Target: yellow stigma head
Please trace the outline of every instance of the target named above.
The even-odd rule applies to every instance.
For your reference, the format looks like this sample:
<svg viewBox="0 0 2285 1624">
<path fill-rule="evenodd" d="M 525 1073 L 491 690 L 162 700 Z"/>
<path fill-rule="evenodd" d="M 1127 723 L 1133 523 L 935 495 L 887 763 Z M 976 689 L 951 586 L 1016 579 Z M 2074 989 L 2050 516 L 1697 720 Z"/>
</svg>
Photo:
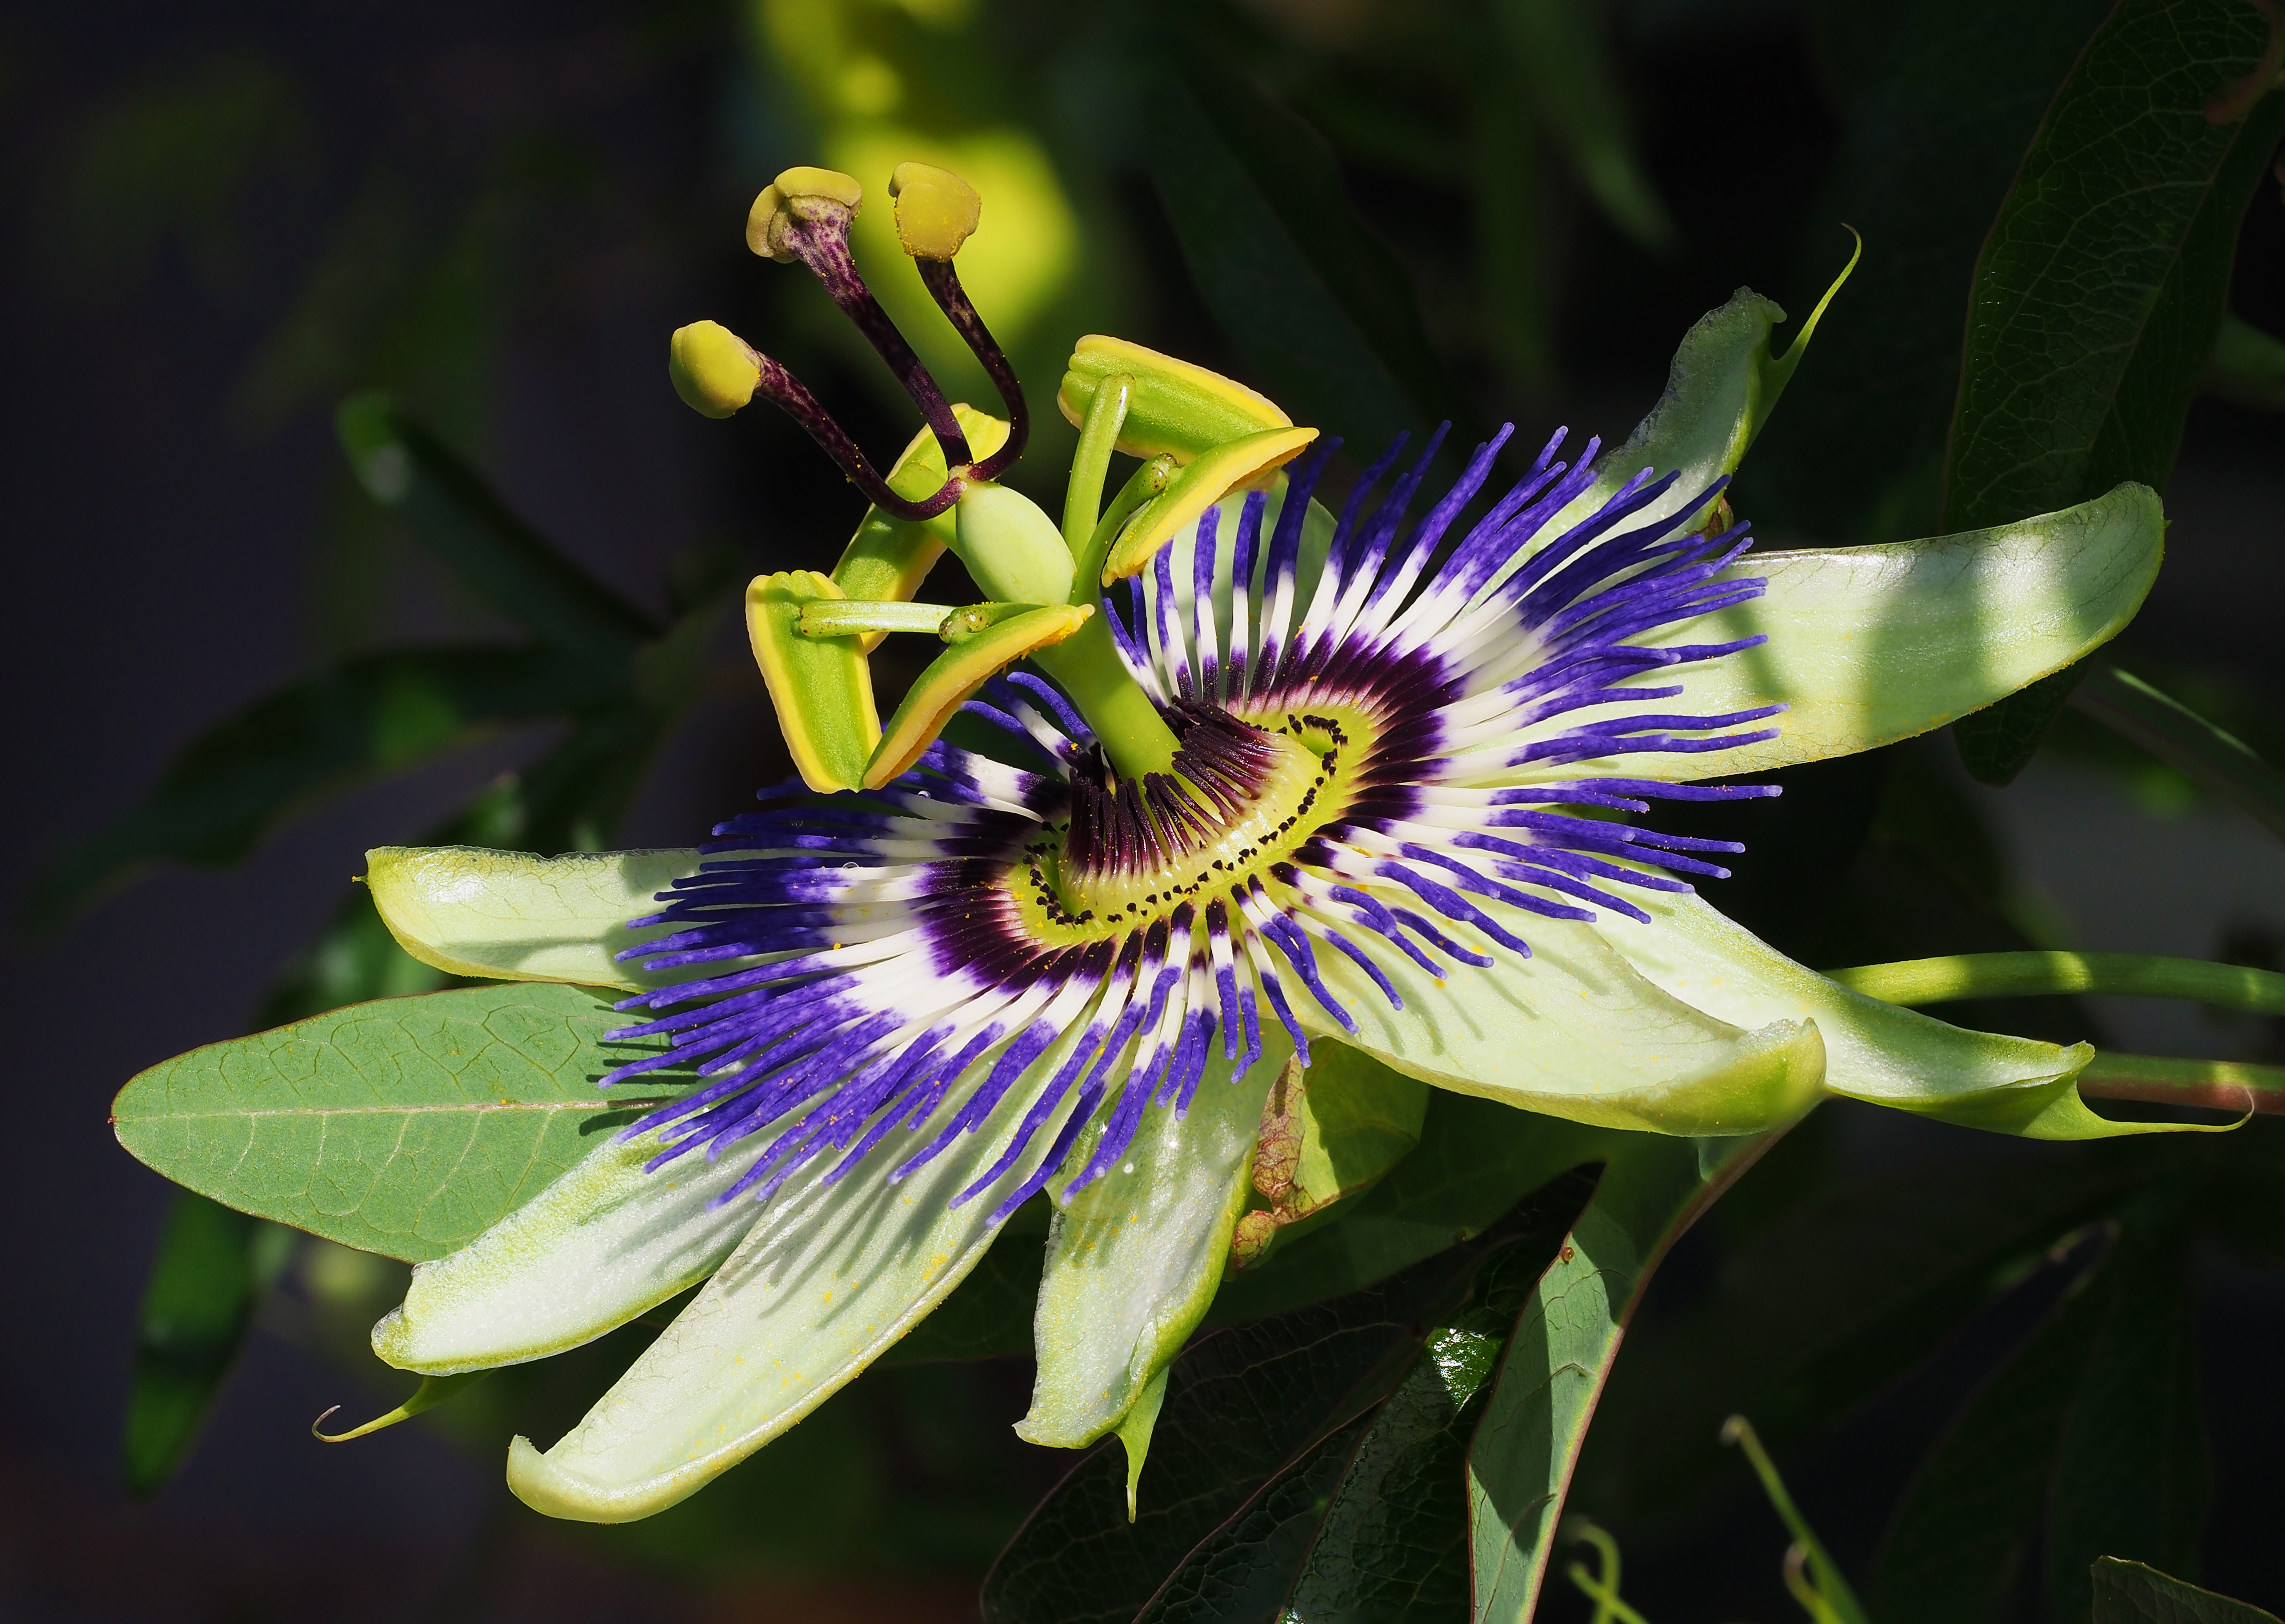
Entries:
<svg viewBox="0 0 2285 1624">
<path fill-rule="evenodd" d="M 750 400 L 760 377 L 759 357 L 740 338 L 718 324 L 708 319 L 680 327 L 671 335 L 669 376 L 679 398 L 706 417 L 719 419 L 733 415 Z"/>
<path fill-rule="evenodd" d="M 750 249 L 758 255 L 789 263 L 797 256 L 784 234 L 789 225 L 839 219 L 844 227 L 855 219 L 861 207 L 862 188 L 853 177 L 838 171 L 807 166 L 796 166 L 782 172 L 759 193 L 749 212 L 745 238 Z"/>
<path fill-rule="evenodd" d="M 977 191 L 955 175 L 936 166 L 909 161 L 897 167 L 889 184 L 899 239 L 906 254 L 917 259 L 950 261 L 978 227 L 982 200 Z"/>
</svg>

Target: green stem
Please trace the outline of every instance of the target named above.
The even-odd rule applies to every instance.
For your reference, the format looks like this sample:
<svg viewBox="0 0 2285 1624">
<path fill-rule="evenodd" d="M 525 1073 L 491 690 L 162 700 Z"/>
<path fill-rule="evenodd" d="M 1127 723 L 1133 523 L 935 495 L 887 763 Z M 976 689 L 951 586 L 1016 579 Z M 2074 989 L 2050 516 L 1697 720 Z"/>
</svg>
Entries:
<svg viewBox="0 0 2285 1624">
<path fill-rule="evenodd" d="M 1131 403 L 1135 380 L 1123 373 L 1104 378 L 1097 387 L 1087 413 L 1067 482 L 1061 531 L 1075 560 L 1081 558 L 1096 524 L 1110 460 Z M 1076 583 L 1079 591 L 1093 591 L 1096 588 L 1083 580 Z"/>
<path fill-rule="evenodd" d="M 2087 1097 L 2203 1107 L 2221 1110 L 2285 1115 L 2285 1068 L 2242 1063 L 2194 1060 L 2108 1052 L 2099 1054 L 2076 1079 L 2080 1094 Z"/>
<path fill-rule="evenodd" d="M 1912 1006 L 1967 999 L 2069 993 L 2115 994 L 2187 999 L 2219 1007 L 2264 1014 L 2285 1014 L 2285 975 L 2203 961 L 2139 954 L 2022 952 L 1959 955 L 1861 966 L 1826 972 L 1831 979 L 1884 1002 Z"/>
<path fill-rule="evenodd" d="M 804 603 L 795 626 L 801 635 L 821 638 L 877 632 L 937 633 L 946 617 L 954 612 L 952 606 L 894 600 L 813 600 Z"/>
<path fill-rule="evenodd" d="M 1076 602 L 1091 603 L 1097 612 L 1072 637 L 1032 656 L 1056 680 L 1088 722 L 1122 781 L 1137 781 L 1146 773 L 1169 772 L 1179 742 L 1154 702 L 1127 670 L 1111 634 L 1100 584 L 1103 563 L 1119 530 L 1135 510 L 1164 487 L 1173 459 L 1161 455 L 1142 465 L 1101 517 L 1079 556 L 1072 597 Z"/>
<path fill-rule="evenodd" d="M 1798 1572 L 1788 1576 L 1795 1581 L 1789 1585 L 1815 1618 L 1826 1610 L 1845 1624 L 1867 1624 L 1863 1607 L 1794 1502 L 1753 1428 L 1744 1416 L 1732 1415 L 1724 1424 L 1721 1433 L 1724 1442 L 1737 1445 L 1745 1452 L 1772 1506 L 1791 1534 L 1796 1547 L 1815 1567 L 1802 1585 Z"/>
</svg>

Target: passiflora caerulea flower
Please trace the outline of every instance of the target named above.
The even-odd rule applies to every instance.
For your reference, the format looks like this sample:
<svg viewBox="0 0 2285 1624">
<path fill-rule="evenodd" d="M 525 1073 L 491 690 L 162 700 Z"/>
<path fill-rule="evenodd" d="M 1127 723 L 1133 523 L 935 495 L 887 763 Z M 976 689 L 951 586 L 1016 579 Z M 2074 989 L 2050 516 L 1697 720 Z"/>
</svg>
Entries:
<svg viewBox="0 0 2285 1624">
<path fill-rule="evenodd" d="M 758 252 L 805 263 L 879 347 L 930 427 L 882 476 L 782 367 L 711 323 L 675 335 L 676 386 L 710 415 L 766 395 L 799 418 L 876 504 L 835 570 L 766 576 L 747 597 L 752 642 L 800 771 L 695 850 L 545 859 L 463 849 L 377 851 L 368 876 L 383 916 L 411 952 L 452 971 L 619 987 L 630 1055 L 603 1084 L 695 1066 L 699 1079 L 462 1251 L 422 1268 L 373 1341 L 390 1363 L 440 1377 L 540 1356 L 586 1341 L 703 1280 L 705 1288 L 580 1424 L 546 1453 L 517 1440 L 508 1473 L 517 1494 L 554 1515 L 619 1521 L 671 1505 L 802 1417 L 950 1293 L 1014 1211 L 1043 1191 L 1055 1204 L 1038 1314 L 1039 1378 L 1025 1437 L 1076 1446 L 1119 1430 L 1139 1456 L 1171 1357 L 1205 1312 L 1238 1232 L 1272 1085 L 1312 1066 L 1313 1091 L 1434 1085 L 1604 1127 L 1700 1136 L 1780 1126 L 1830 1092 L 2020 1134 L 2070 1138 L 2114 1132 L 2072 1089 L 2087 1051 L 1966 1032 L 1855 994 L 1782 958 L 1698 898 L 1731 845 L 1657 832 L 1662 806 L 1776 794 L 1756 775 L 1924 733 L 2072 662 L 2126 623 L 2155 576 L 2162 521 L 2144 488 L 1994 530 L 1892 546 L 1755 554 L 1724 487 L 1802 352 L 1769 354 L 1775 306 L 1743 293 L 1686 338 L 1661 405 L 1619 451 L 1497 435 L 1439 477 L 1445 434 L 1381 454 L 1333 508 L 1317 502 L 1335 446 L 1241 385 L 1118 340 L 1082 340 L 1058 400 L 1082 432 L 1061 524 L 998 482 L 1027 438 L 1020 389 L 952 271 L 979 204 L 953 177 L 907 165 L 891 185 L 907 250 L 1008 400 L 1004 422 L 948 403 L 871 299 L 846 250 L 857 184 L 828 171 L 790 170 L 758 201 L 748 235 Z M 932 632 L 946 647 L 883 726 L 865 653 L 897 631 Z M 986 596 L 968 608 L 908 601 L 946 546 Z M 1106 506 L 1105 470 L 1115 450 L 1142 465 Z"/>
</svg>

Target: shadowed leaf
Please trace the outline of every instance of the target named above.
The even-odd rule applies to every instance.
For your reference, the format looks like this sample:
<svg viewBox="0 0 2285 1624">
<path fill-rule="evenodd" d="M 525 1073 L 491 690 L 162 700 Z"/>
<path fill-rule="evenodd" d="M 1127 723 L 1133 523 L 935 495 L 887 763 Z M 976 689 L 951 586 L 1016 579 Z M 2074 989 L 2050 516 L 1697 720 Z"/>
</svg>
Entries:
<svg viewBox="0 0 2285 1624">
<path fill-rule="evenodd" d="M 1945 475 L 1944 528 L 1974 528 L 2068 506 L 2130 479 L 2163 490 L 2173 462 L 2186 413 L 2220 328 L 2241 221 L 2285 125 L 2285 97 L 2270 95 L 2226 117 L 2217 98 L 2253 74 L 2265 57 L 2274 17 L 2241 0 L 2123 0 L 2096 33 L 2051 104 L 1978 261 Z M 2004 784 L 2021 770 L 2068 695 L 2073 679 L 2061 674 L 1954 726 L 1964 762 L 1978 779 Z"/>
</svg>

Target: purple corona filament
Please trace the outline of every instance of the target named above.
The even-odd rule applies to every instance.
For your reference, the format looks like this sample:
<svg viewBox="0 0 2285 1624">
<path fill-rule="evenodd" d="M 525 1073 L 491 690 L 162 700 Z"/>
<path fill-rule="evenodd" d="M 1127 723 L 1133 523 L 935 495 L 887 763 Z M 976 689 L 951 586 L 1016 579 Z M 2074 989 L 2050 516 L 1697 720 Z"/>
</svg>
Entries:
<svg viewBox="0 0 2285 1624">
<path fill-rule="evenodd" d="M 1306 1065 L 1310 1035 L 1357 1030 L 1329 976 L 1402 1008 L 1401 977 L 1457 977 L 1530 952 L 1531 921 L 1650 917 L 1629 893 L 1685 890 L 1735 843 L 1668 836 L 1594 814 L 1777 793 L 1771 786 L 1674 785 L 1614 771 L 1610 757 L 1688 754 L 1718 774 L 1720 751 L 1771 738 L 1778 705 L 1716 716 L 1675 711 L 1672 672 L 1753 647 L 1761 638 L 1680 643 L 1660 634 L 1761 595 L 1763 582 L 1731 570 L 1749 545 L 1743 525 L 1712 536 L 1683 529 L 1721 484 L 1666 519 L 1643 516 L 1675 483 L 1642 475 L 1559 531 L 1554 522 L 1595 483 L 1588 461 L 1559 462 L 1558 434 L 1519 482 L 1456 542 L 1448 532 L 1486 482 L 1505 429 L 1418 520 L 1406 520 L 1442 435 L 1381 492 L 1402 441 L 1352 493 L 1314 580 L 1300 561 L 1301 517 L 1331 448 L 1299 467 L 1273 526 L 1259 493 L 1158 553 L 1113 639 L 1180 741 L 1171 772 L 1119 782 L 1075 706 L 1033 674 L 996 678 L 967 709 L 1006 736 L 1006 761 L 939 741 L 884 789 L 821 796 L 788 783 L 716 830 L 700 872 L 677 883 L 640 925 L 667 933 L 622 955 L 687 977 L 621 1005 L 652 1016 L 613 1035 L 655 1044 L 603 1082 L 695 1063 L 700 1086 L 625 1131 L 661 1130 L 660 1163 L 767 1136 L 754 1165 L 723 1198 L 766 1196 L 821 1157 L 836 1181 L 893 1132 L 913 1137 L 893 1181 L 993 1123 L 994 1149 L 954 1202 L 996 1189 L 1000 1217 L 1064 1172 L 1068 1194 L 1119 1164 L 1153 1111 L 1183 1112 L 1210 1070 L 1234 1082 L 1281 1028 Z"/>
</svg>

